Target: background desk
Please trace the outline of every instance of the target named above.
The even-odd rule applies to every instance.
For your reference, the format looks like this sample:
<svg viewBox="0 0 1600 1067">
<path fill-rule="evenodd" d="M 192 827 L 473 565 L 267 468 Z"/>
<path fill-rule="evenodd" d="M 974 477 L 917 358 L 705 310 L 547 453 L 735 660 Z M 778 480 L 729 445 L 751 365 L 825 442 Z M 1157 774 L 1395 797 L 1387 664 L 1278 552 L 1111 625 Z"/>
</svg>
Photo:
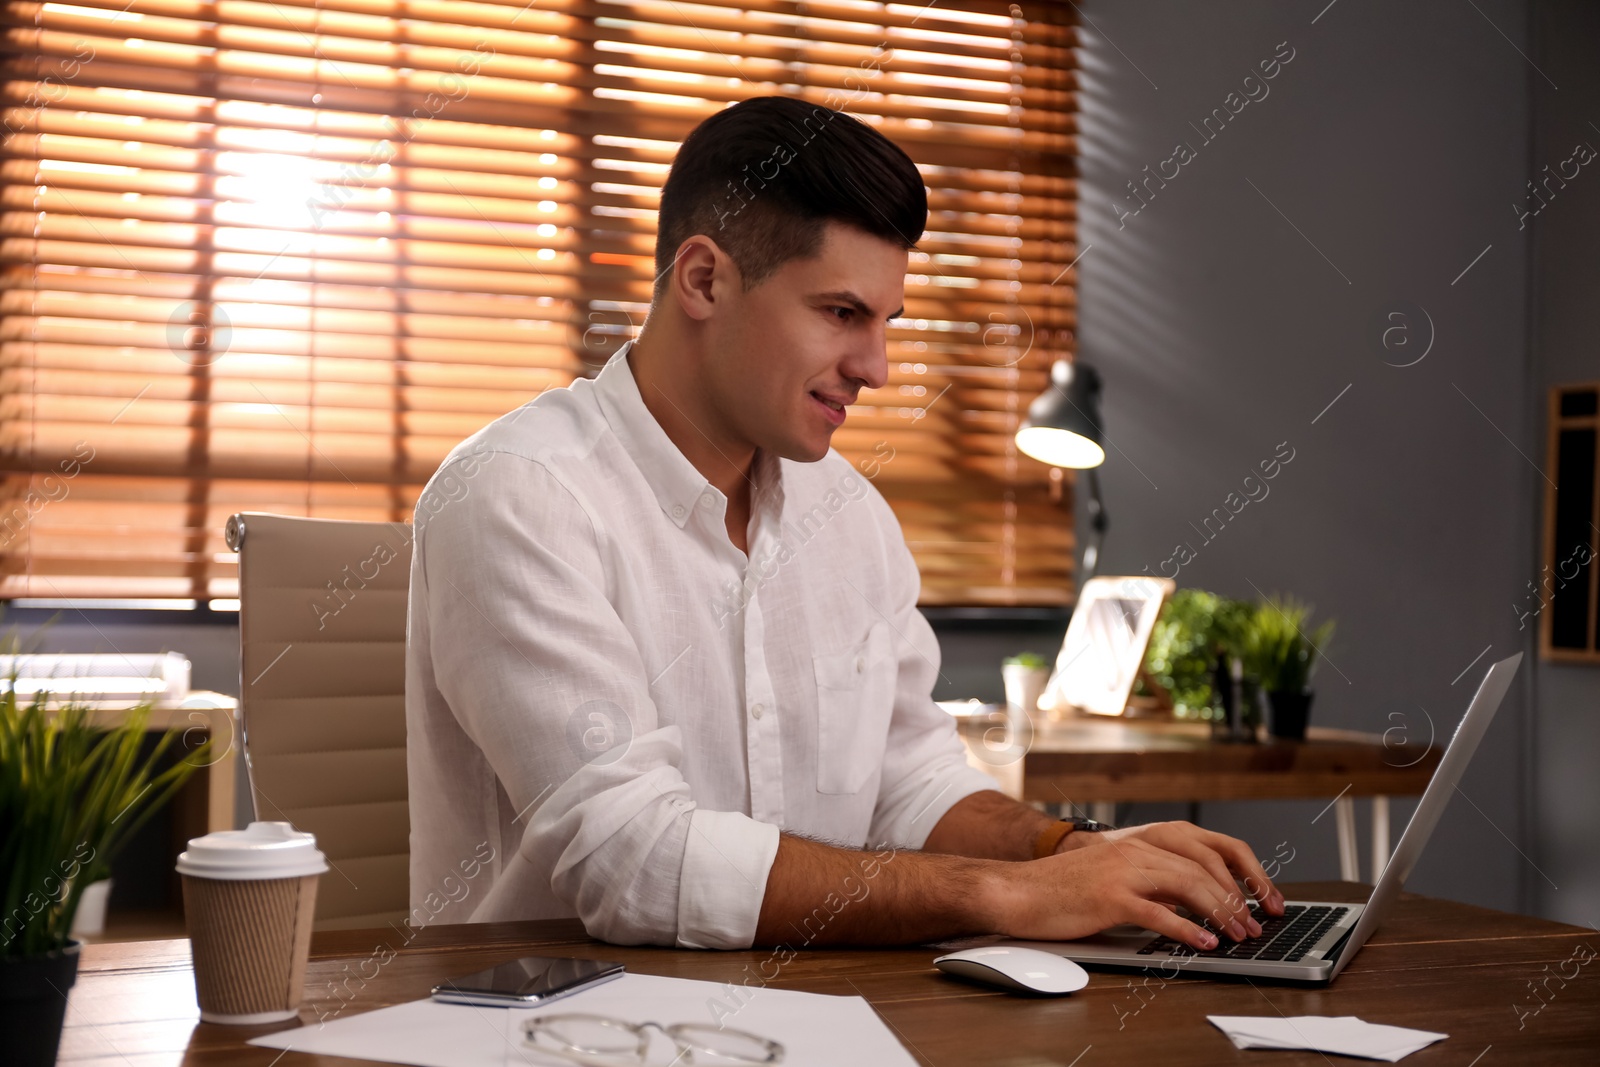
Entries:
<svg viewBox="0 0 1600 1067">
<path fill-rule="evenodd" d="M 1111 805 L 1118 802 L 1187 802 L 1264 799 L 1326 799 L 1333 802 L 1340 852 L 1340 875 L 1347 882 L 1360 878 L 1353 798 L 1372 796 L 1372 878 L 1390 856 L 1389 796 L 1422 794 L 1442 756 L 1442 748 L 1386 744 L 1382 735 L 1312 727 L 1305 741 L 1283 741 L 1262 735 L 1258 744 L 1213 742 L 1209 724 L 1074 717 L 1059 723 L 1040 723 L 1022 759 L 1006 763 L 984 751 L 984 722 L 961 722 L 971 764 L 994 775 L 1003 791 L 1021 800 L 1089 808 L 1095 818 L 1112 823 Z"/>
<path fill-rule="evenodd" d="M 922 1064 L 952 1067 L 972 1065 L 1253 1064 L 1271 1067 L 1327 1067 L 1329 1059 L 1315 1052 L 1240 1051 L 1204 1019 L 1207 1014 L 1356 1015 L 1371 1021 L 1445 1032 L 1452 1036 L 1403 1060 L 1407 1067 L 1594 1063 L 1600 1050 L 1600 961 L 1591 962 L 1568 981 L 1551 977 L 1579 944 L 1600 949 L 1600 936 L 1586 929 L 1406 894 L 1390 919 L 1333 986 L 1315 989 L 1187 977 L 1166 981 L 1096 970 L 1086 990 L 1062 999 L 1022 998 L 954 980 L 931 968 L 931 949 L 808 950 L 782 968 L 772 986 L 867 998 Z M 590 940 L 573 920 L 423 928 L 409 939 L 397 929 L 325 932 L 314 936 L 303 1021 L 314 1024 L 320 1013 L 352 1013 L 425 997 L 434 983 L 520 955 L 543 954 L 618 959 L 635 972 L 740 983 L 772 955 L 770 951 L 720 952 L 615 947 Z M 199 1024 L 186 940 L 88 946 L 69 1007 L 59 1063 L 79 1067 L 158 1067 L 175 1064 L 299 1067 L 308 1063 L 352 1064 L 243 1044 L 264 1029 Z M 1285 886 L 1293 897 L 1336 900 L 1365 900 L 1364 887 L 1340 883 Z M 346 1001 L 333 996 L 334 983 L 373 969 L 362 965 L 384 944 L 398 952 L 371 980 L 351 979 Z"/>
<path fill-rule="evenodd" d="M 173 865 L 188 840 L 207 833 L 237 828 L 236 794 L 242 742 L 236 700 L 223 694 L 192 690 L 182 702 L 156 706 L 147 717 L 147 733 L 152 742 L 157 733 L 175 728 L 187 735 L 169 749 L 169 756 L 180 757 L 207 736 L 215 740 L 216 752 L 175 795 L 171 804 L 143 828 L 113 866 L 114 889 L 105 931 L 97 937 L 116 938 L 180 937 L 184 931 L 179 883 Z M 92 701 L 91 721 L 107 729 L 124 721 L 135 701 Z"/>
<path fill-rule="evenodd" d="M 174 746 L 174 752 L 192 748 L 202 735 L 216 740 L 217 753 L 192 777 L 202 790 L 195 802 L 203 813 L 203 833 L 236 829 L 236 787 L 240 734 L 238 722 L 238 702 L 232 697 L 208 691 L 191 691 L 181 702 L 158 705 L 150 711 L 146 722 L 147 732 L 156 733 L 174 729 L 197 735 Z M 128 701 L 91 701 L 91 722 L 108 729 L 122 723 L 136 703 Z"/>
</svg>

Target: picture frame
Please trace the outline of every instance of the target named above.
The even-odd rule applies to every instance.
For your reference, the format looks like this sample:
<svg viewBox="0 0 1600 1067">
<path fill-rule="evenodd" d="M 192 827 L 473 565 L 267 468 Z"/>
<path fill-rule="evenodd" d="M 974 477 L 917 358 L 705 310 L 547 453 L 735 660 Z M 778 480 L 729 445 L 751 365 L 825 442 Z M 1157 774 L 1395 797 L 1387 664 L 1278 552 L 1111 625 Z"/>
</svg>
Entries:
<svg viewBox="0 0 1600 1067">
<path fill-rule="evenodd" d="M 1171 579 L 1146 576 L 1101 576 L 1086 581 L 1072 614 L 1055 667 L 1038 705 L 1041 711 L 1058 715 L 1072 711 L 1105 716 L 1119 716 L 1126 712 L 1133 687 L 1141 673 L 1151 634 L 1164 604 L 1177 587 Z"/>
</svg>

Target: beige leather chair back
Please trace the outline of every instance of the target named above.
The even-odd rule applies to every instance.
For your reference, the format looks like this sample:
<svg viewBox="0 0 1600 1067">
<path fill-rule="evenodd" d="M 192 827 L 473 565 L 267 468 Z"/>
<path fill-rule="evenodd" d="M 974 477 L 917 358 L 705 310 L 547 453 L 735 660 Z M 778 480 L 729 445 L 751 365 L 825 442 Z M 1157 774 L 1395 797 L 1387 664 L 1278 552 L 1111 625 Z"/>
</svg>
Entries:
<svg viewBox="0 0 1600 1067">
<path fill-rule="evenodd" d="M 409 907 L 409 830 L 404 692 L 407 602 L 411 553 L 410 525 L 314 519 L 245 512 L 228 520 L 227 543 L 240 555 L 241 699 L 246 763 L 258 819 L 287 821 L 315 835 L 331 866 L 320 882 L 316 912 L 318 929 L 373 927 L 404 919 Z"/>
</svg>

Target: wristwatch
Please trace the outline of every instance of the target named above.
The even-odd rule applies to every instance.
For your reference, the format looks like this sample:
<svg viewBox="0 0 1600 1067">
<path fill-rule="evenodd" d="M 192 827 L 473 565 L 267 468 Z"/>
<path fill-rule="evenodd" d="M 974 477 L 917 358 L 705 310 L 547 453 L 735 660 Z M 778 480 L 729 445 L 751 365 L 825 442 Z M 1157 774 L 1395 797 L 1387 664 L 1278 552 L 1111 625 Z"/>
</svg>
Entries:
<svg viewBox="0 0 1600 1067">
<path fill-rule="evenodd" d="M 1040 859 L 1054 854 L 1062 839 L 1074 831 L 1097 833 L 1116 829 L 1112 825 L 1087 818 L 1067 817 L 1041 831 L 1036 839 L 1033 858 Z"/>
</svg>

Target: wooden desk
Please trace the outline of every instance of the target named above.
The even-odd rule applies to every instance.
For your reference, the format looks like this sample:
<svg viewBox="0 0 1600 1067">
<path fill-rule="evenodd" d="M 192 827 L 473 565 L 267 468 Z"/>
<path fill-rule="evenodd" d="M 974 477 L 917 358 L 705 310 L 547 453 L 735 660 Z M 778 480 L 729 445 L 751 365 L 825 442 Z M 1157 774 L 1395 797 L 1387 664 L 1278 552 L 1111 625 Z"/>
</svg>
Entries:
<svg viewBox="0 0 1600 1067">
<path fill-rule="evenodd" d="M 1385 743 L 1384 735 L 1311 727 L 1305 741 L 1284 741 L 1260 733 L 1258 744 L 1213 742 L 1209 723 L 1074 717 L 1059 723 L 1039 722 L 1021 759 L 1012 759 L 997 736 L 985 754 L 984 722 L 962 722 L 971 764 L 994 775 L 1004 791 L 1019 799 L 1047 804 L 1091 806 L 1096 818 L 1113 822 L 1109 809 L 1115 802 L 1137 802 L 1323 798 L 1334 802 L 1342 877 L 1349 882 L 1359 878 L 1353 799 L 1359 796 L 1373 797 L 1372 869 L 1374 878 L 1390 855 L 1388 797 L 1423 793 L 1442 755 L 1442 748 Z"/>
<path fill-rule="evenodd" d="M 780 970 L 773 987 L 866 997 L 921 1063 L 946 1067 L 973 1065 L 1268 1064 L 1272 1067 L 1328 1067 L 1320 1053 L 1239 1051 L 1205 1019 L 1206 1014 L 1356 1015 L 1369 1021 L 1444 1032 L 1452 1036 L 1405 1059 L 1407 1067 L 1593 1063 L 1600 1052 L 1600 962 L 1563 966 L 1570 979 L 1552 978 L 1580 945 L 1600 950 L 1600 937 L 1591 930 L 1404 894 L 1386 924 L 1331 987 L 1311 988 L 1187 977 L 1169 980 L 1095 970 L 1087 989 L 1061 999 L 1017 997 L 951 979 L 930 967 L 935 949 L 805 950 Z M 741 983 L 771 957 L 771 950 L 722 952 L 616 947 L 591 941 L 573 920 L 433 927 L 417 931 L 409 942 L 396 929 L 315 934 L 302 1022 L 314 1025 L 320 1014 L 353 1013 L 424 997 L 435 982 L 520 955 L 543 954 L 618 959 L 635 972 Z M 275 1067 L 352 1063 L 245 1045 L 244 1040 L 270 1029 L 199 1024 L 186 940 L 87 946 L 78 983 L 72 990 L 59 1063 L 87 1067 L 153 1067 L 181 1063 Z M 1294 898 L 1365 900 L 1366 888 L 1342 882 L 1286 886 Z M 369 980 L 359 978 L 378 945 L 398 953 Z M 349 979 L 345 1001 L 332 995 L 333 983 Z"/>
</svg>

